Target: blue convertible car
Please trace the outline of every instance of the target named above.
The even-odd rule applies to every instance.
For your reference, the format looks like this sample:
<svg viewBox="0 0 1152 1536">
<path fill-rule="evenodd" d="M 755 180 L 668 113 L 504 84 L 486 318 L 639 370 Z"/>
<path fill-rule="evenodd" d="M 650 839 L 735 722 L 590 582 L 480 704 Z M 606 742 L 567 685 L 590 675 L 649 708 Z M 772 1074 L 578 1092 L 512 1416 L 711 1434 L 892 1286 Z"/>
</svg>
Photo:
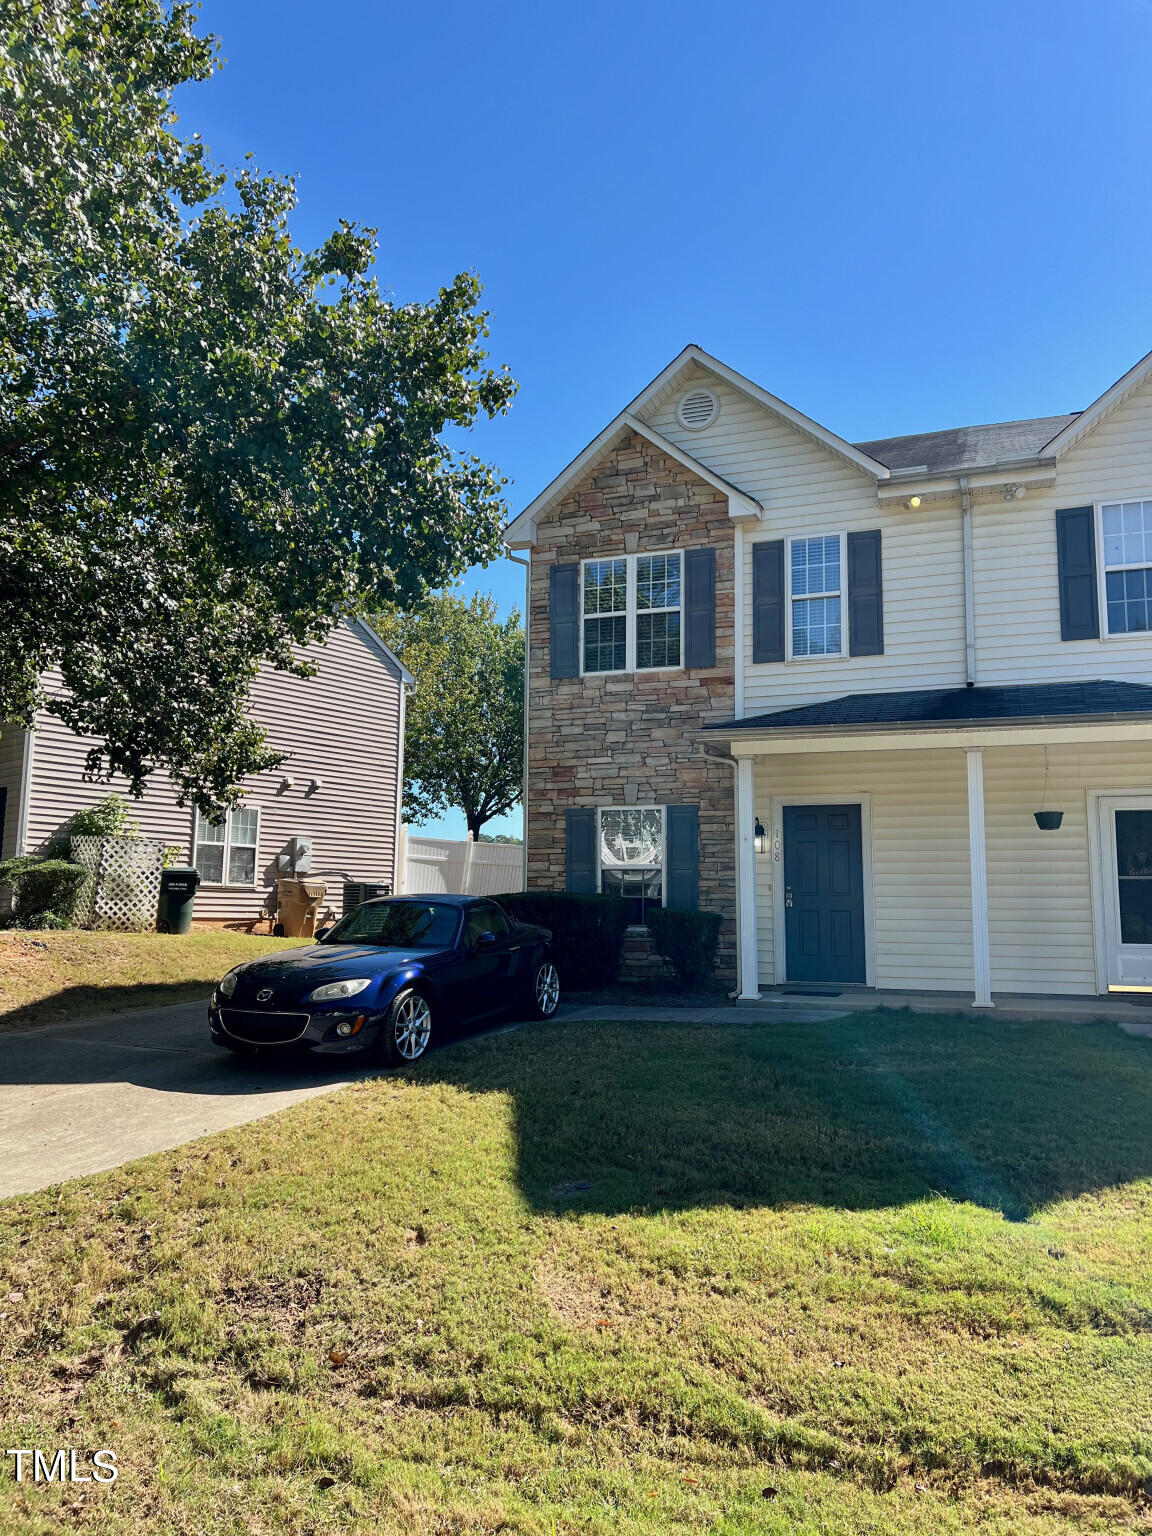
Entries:
<svg viewBox="0 0 1152 1536">
<path fill-rule="evenodd" d="M 494 900 L 452 896 L 386 898 L 365 903 L 316 936 L 316 942 L 240 964 L 219 981 L 210 1003 L 211 1038 L 219 1045 L 236 1051 L 291 1050 L 330 1054 L 358 1054 L 393 1065 L 417 1061 L 441 1026 L 476 1020 L 511 1009 L 545 1020 L 556 1011 L 560 994 L 559 976 L 549 949 L 550 931 L 514 922 Z"/>
</svg>

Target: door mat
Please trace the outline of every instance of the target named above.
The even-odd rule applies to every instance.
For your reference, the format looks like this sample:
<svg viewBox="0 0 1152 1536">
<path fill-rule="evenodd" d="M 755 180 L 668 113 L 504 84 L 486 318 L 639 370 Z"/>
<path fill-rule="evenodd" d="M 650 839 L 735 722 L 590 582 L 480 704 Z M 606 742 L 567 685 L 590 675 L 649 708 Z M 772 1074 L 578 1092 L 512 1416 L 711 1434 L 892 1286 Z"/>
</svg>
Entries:
<svg viewBox="0 0 1152 1536">
<path fill-rule="evenodd" d="M 838 997 L 843 994 L 839 991 L 834 989 L 794 986 L 787 986 L 780 989 L 780 995 L 789 995 L 819 997 Z"/>
</svg>

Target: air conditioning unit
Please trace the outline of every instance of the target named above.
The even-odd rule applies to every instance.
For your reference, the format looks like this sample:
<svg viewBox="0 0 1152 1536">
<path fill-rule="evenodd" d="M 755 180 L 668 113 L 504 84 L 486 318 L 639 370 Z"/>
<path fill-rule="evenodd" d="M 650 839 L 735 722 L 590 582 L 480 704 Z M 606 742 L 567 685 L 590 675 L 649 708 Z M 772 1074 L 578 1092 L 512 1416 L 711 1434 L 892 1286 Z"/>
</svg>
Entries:
<svg viewBox="0 0 1152 1536">
<path fill-rule="evenodd" d="M 391 895 L 391 884 L 386 882 L 345 882 L 343 888 L 343 911 L 345 915 L 363 903 Z"/>
</svg>

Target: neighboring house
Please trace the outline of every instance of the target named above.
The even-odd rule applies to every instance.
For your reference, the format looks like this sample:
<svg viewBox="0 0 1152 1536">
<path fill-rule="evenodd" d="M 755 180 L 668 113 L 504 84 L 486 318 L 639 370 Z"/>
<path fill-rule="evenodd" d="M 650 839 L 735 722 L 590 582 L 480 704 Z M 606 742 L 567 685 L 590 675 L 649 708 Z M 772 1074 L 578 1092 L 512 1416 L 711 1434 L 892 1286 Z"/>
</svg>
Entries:
<svg viewBox="0 0 1152 1536">
<path fill-rule="evenodd" d="M 968 992 L 985 1007 L 992 991 L 1085 994 L 1152 987 L 1152 356 L 1143 360 L 1087 409 L 1059 416 L 850 444 L 693 346 L 674 361 L 506 530 L 509 547 L 531 551 L 527 859 L 529 886 L 623 892 L 640 922 L 651 902 L 722 912 L 722 964 L 745 998 L 782 982 Z M 1042 831 L 1034 812 L 1062 812 L 1060 828 Z"/>
<path fill-rule="evenodd" d="M 202 877 L 195 908 L 196 921 L 237 922 L 265 912 L 291 838 L 311 838 L 311 869 L 319 879 L 329 876 L 326 905 L 342 910 L 342 877 L 396 884 L 396 857 L 402 785 L 405 691 L 414 684 L 411 675 L 366 624 L 348 621 L 336 627 L 325 643 L 311 646 L 303 653 L 318 669 L 309 679 L 266 670 L 258 675 L 252 688 L 251 713 L 267 732 L 270 745 L 288 754 L 280 767 L 245 780 L 243 803 L 217 828 L 176 800 L 176 791 L 165 774 L 154 775 L 142 800 L 128 802 L 140 834 L 179 848 L 179 857 L 194 862 Z M 83 768 L 90 741 L 72 734 L 56 717 L 40 711 L 30 732 L 6 725 L 0 733 L 0 850 L 5 858 L 41 848 L 76 810 L 97 803 L 113 791 L 127 796 L 127 781 L 87 782 Z"/>
</svg>

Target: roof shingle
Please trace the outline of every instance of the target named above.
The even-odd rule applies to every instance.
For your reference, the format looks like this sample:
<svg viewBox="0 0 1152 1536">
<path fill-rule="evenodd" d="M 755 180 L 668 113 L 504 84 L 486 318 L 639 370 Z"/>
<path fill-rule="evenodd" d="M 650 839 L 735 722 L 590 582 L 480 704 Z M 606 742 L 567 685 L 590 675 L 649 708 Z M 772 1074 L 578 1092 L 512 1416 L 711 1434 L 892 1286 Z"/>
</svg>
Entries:
<svg viewBox="0 0 1152 1536">
<path fill-rule="evenodd" d="M 1082 413 L 1072 413 L 1028 420 L 965 427 L 857 443 L 855 447 L 894 471 L 923 467 L 931 474 L 950 470 L 963 471 L 990 466 L 1003 461 L 1034 455 Z"/>
<path fill-rule="evenodd" d="M 713 730 L 762 732 L 778 729 L 854 727 L 905 728 L 1005 722 L 1028 719 L 1072 719 L 1095 716 L 1152 715 L 1152 686 L 1109 680 L 856 694 L 832 700 L 763 714 L 708 727 Z"/>
</svg>

